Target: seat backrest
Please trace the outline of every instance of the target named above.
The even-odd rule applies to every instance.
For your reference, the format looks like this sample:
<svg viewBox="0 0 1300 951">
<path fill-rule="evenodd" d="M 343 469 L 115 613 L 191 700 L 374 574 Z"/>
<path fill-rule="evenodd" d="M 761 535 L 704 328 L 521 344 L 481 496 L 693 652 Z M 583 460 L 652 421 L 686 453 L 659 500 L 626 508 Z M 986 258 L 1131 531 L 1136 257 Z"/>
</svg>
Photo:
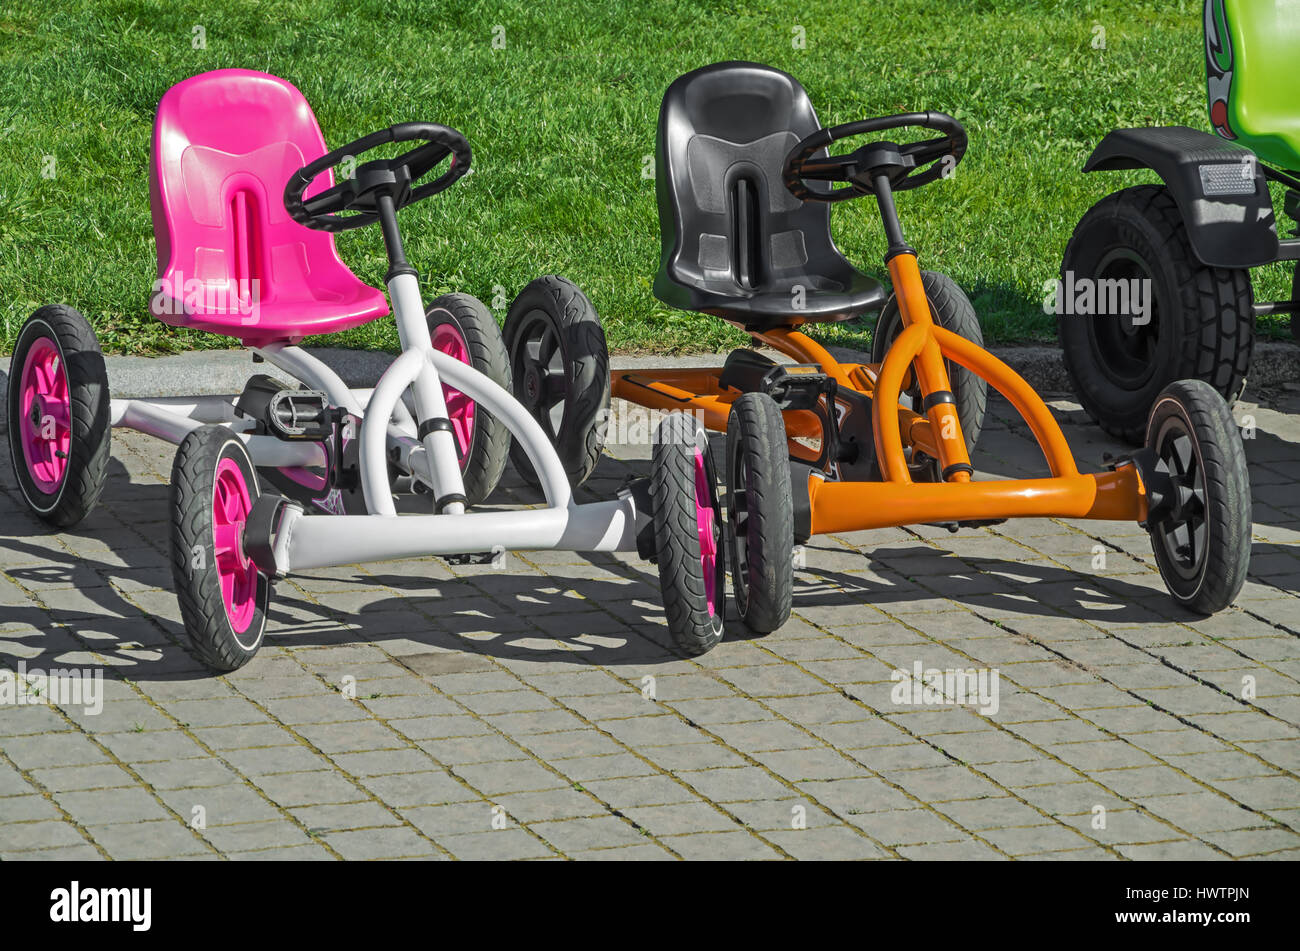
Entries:
<svg viewBox="0 0 1300 951">
<path fill-rule="evenodd" d="M 303 95 L 290 82 L 264 73 L 242 69 L 223 69 L 194 76 L 171 87 L 160 100 L 155 122 L 150 170 L 151 202 L 159 275 L 164 292 L 183 302 L 187 314 L 228 315 L 248 305 L 253 294 L 261 303 L 272 303 L 279 297 L 310 299 L 309 276 L 344 268 L 330 233 L 308 229 L 290 219 L 283 205 L 283 191 L 290 174 L 327 151 L 318 123 Z M 321 175 L 307 192 L 312 195 L 332 185 L 332 174 Z"/>
<path fill-rule="evenodd" d="M 1297 66 L 1300 62 L 1300 0 L 1204 0 L 1204 23 L 1208 102 L 1211 123 L 1218 135 L 1239 141 L 1257 153 L 1262 160 L 1295 171 L 1300 171 L 1300 99 L 1297 95 Z"/>
<path fill-rule="evenodd" d="M 656 183 L 662 246 L 661 263 L 654 287 L 656 297 L 673 306 L 692 310 L 691 290 L 742 298 L 802 285 L 817 289 L 826 270 L 849 269 L 831 240 L 828 204 L 799 201 L 783 186 L 782 163 L 792 147 L 821 126 L 806 92 L 792 76 L 771 67 L 747 62 L 725 62 L 704 67 L 678 77 L 667 89 L 662 103 L 657 136 Z"/>
</svg>

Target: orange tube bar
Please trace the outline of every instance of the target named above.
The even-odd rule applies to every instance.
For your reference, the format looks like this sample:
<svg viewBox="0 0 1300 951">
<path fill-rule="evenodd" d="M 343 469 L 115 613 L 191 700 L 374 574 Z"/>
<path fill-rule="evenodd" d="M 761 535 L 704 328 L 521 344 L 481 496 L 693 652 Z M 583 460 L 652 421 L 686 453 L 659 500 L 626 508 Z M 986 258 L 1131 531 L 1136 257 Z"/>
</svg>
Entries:
<svg viewBox="0 0 1300 951">
<path fill-rule="evenodd" d="M 1024 517 L 1054 517 L 1136 521 L 1145 519 L 1146 503 L 1135 468 L 1124 466 L 1112 471 L 1028 480 L 1002 480 L 961 483 L 833 482 L 812 475 L 809 480 L 813 534 L 839 533 L 922 523 Z"/>
<path fill-rule="evenodd" d="M 1053 475 L 1062 476 L 1078 475 L 1078 470 L 1069 445 L 1047 406 L 1027 382 L 1000 359 L 957 334 L 935 324 L 932 329 L 945 356 L 982 377 L 1009 401 L 1031 428 Z"/>
</svg>

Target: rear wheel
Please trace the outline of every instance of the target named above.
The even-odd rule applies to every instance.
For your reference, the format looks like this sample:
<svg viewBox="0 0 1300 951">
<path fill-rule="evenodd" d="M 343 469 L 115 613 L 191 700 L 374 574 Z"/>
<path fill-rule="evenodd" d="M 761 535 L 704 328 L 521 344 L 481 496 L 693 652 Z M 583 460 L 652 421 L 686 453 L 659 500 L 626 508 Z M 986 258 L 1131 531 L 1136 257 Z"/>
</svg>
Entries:
<svg viewBox="0 0 1300 951">
<path fill-rule="evenodd" d="M 1198 613 L 1211 614 L 1229 606 L 1243 587 L 1248 568 L 1251 544 L 1251 499 L 1248 472 L 1241 436 L 1223 398 L 1204 381 L 1186 380 L 1173 383 L 1160 394 L 1152 408 L 1146 434 L 1146 447 L 1156 455 L 1155 471 L 1169 477 L 1172 487 L 1171 505 L 1148 523 L 1157 564 L 1170 593 L 1179 604 Z"/>
<path fill-rule="evenodd" d="M 956 282 L 940 272 L 922 271 L 922 279 L 933 318 L 938 325 L 983 348 L 982 328 L 972 304 Z M 987 384 L 984 379 L 947 359 L 945 363 L 968 454 L 973 452 L 981 432 L 987 405 Z M 884 360 L 889 347 L 903 330 L 903 324 L 896 297 L 891 296 L 878 318 L 872 342 L 872 362 L 879 363 Z M 941 482 L 937 460 L 916 452 L 916 458 L 910 460 L 914 478 Z M 915 412 L 922 413 L 922 402 L 920 386 L 913 373 L 911 386 L 901 392 Z"/>
<path fill-rule="evenodd" d="M 224 426 L 207 425 L 190 432 L 179 445 L 172 469 L 170 495 L 172 518 L 171 547 L 173 578 L 187 637 L 196 656 L 216 671 L 234 671 L 253 658 L 264 636 L 270 585 L 246 554 L 245 534 L 247 519 L 260 494 L 255 468 L 242 441 Z"/>
<path fill-rule="evenodd" d="M 651 488 L 655 553 L 668 626 L 675 643 L 683 653 L 693 656 L 705 653 L 722 639 L 725 616 L 725 557 L 722 547 L 723 521 L 707 433 L 694 418 L 682 413 L 667 415 L 657 428 L 652 454 Z"/>
<path fill-rule="evenodd" d="M 504 333 L 515 396 L 541 426 L 555 448 L 574 488 L 591 475 L 599 459 L 607 429 L 610 394 L 609 360 L 604 332 L 594 307 L 578 287 L 562 277 L 551 275 L 533 280 L 512 302 L 506 319 Z M 517 471 L 531 486 L 540 487 L 540 482 L 521 444 L 513 440 L 509 453 Z"/>
<path fill-rule="evenodd" d="M 510 370 L 509 359 L 500 329 L 488 308 L 473 296 L 454 292 L 440 297 L 431 303 L 425 315 L 433 348 L 473 367 L 506 390 L 510 391 Z M 485 501 L 495 489 L 505 468 L 511 437 L 508 427 L 463 393 L 445 384 L 443 388 L 460 463 L 468 506 Z"/>
<path fill-rule="evenodd" d="M 792 608 L 794 524 L 787 442 L 781 411 L 769 395 L 757 392 L 744 394 L 732 404 L 727 429 L 727 488 L 728 544 L 732 570 L 733 590 L 740 616 L 749 629 L 762 634 L 776 630 L 788 620 Z"/>
<path fill-rule="evenodd" d="M 52 304 L 35 311 L 20 329 L 11 363 L 8 390 L 8 442 L 18 485 L 28 506 L 41 519 L 58 528 L 69 528 L 83 519 L 98 501 L 105 481 L 111 438 L 110 400 L 106 368 L 96 337 L 87 320 L 75 309 Z"/>
<path fill-rule="evenodd" d="M 1255 322 L 1249 270 L 1208 267 L 1196 259 L 1178 205 L 1164 186 L 1143 185 L 1119 191 L 1099 201 L 1080 220 L 1066 249 L 1061 267 L 1062 309 L 1056 320 L 1066 368 L 1083 408 L 1105 431 L 1133 443 L 1141 442 L 1150 408 L 1164 389 L 1176 380 L 1204 380 L 1231 403 L 1242 393 L 1253 350 Z M 1131 295 L 1134 287 L 1145 297 L 1146 311 L 1135 307 Z"/>
</svg>

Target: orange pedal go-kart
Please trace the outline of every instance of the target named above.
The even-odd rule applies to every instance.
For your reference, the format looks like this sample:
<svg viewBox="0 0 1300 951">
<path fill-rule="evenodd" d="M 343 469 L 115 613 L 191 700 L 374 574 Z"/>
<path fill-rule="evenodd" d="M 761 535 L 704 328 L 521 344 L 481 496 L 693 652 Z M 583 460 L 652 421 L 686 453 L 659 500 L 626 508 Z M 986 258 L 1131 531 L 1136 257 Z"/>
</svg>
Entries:
<svg viewBox="0 0 1300 951">
<path fill-rule="evenodd" d="M 1137 521 L 1150 531 L 1158 567 L 1174 600 L 1194 612 L 1213 613 L 1232 603 L 1247 575 L 1251 528 L 1249 483 L 1240 436 L 1223 398 L 1205 382 L 1185 380 L 1169 384 L 1150 411 L 1144 447 L 1094 473 L 1081 473 L 1048 406 L 1018 374 L 983 348 L 978 321 L 962 290 L 943 274 L 922 271 L 900 225 L 893 195 L 946 177 L 966 151 L 967 137 L 958 120 L 939 112 L 910 113 L 821 128 L 804 88 L 786 73 L 758 64 L 735 62 L 708 66 L 677 78 L 665 93 L 658 130 L 656 181 L 663 250 L 654 294 L 669 305 L 721 317 L 795 362 L 779 363 L 754 350 L 736 349 L 721 368 L 615 371 L 612 395 L 649 408 L 691 412 L 711 430 L 726 432 L 726 543 L 709 563 L 722 582 L 729 561 L 740 619 L 757 633 L 775 630 L 790 616 L 793 582 L 793 545 L 813 535 L 924 523 L 974 527 L 1015 517 L 1055 517 Z M 1046 458 L 1050 477 L 977 481 L 969 458 L 983 420 L 988 383 L 1001 392 L 1028 423 Z M 885 259 L 894 294 L 846 262 L 829 234 L 829 203 L 874 195 L 889 245 Z M 842 363 L 799 329 L 806 323 L 849 320 L 879 309 L 870 363 Z M 908 128 L 931 130 L 935 137 L 907 142 L 871 141 L 846 154 L 827 155 L 827 148 L 842 139 Z M 700 654 L 722 638 L 720 622 L 677 636 L 682 650 Z M 701 553 L 710 555 L 715 537 L 700 528 Z"/>
</svg>

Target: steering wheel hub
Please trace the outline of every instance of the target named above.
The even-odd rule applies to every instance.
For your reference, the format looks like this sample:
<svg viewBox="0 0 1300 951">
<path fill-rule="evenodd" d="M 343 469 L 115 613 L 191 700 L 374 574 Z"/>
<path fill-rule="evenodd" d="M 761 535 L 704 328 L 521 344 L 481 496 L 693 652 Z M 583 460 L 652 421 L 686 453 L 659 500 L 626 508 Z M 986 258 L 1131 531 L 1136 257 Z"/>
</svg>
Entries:
<svg viewBox="0 0 1300 951">
<path fill-rule="evenodd" d="M 443 191 L 470 170 L 471 150 L 465 137 L 455 129 L 431 123 L 403 123 L 371 134 L 332 151 L 300 169 L 289 178 L 283 198 L 286 210 L 293 219 L 306 227 L 334 232 L 365 226 L 378 220 L 377 202 L 381 194 L 390 197 L 395 210 Z M 392 159 L 375 159 L 359 165 L 354 174 L 308 197 L 304 197 L 306 191 L 319 176 L 345 163 L 352 163 L 366 153 L 386 144 L 419 140 L 421 144 Z M 441 176 L 424 184 L 417 184 L 421 178 L 443 163 L 450 156 L 450 166 Z"/>
<path fill-rule="evenodd" d="M 874 193 L 876 177 L 884 175 L 888 178 L 893 192 L 915 188 L 949 174 L 966 152 L 967 138 L 964 128 L 958 120 L 944 113 L 924 112 L 874 118 L 818 130 L 798 143 L 787 156 L 783 168 L 783 181 L 791 193 L 803 201 L 836 202 Z M 834 142 L 865 134 L 907 127 L 928 128 L 942 133 L 942 137 L 899 145 L 890 140 L 869 143 L 846 155 L 830 156 L 822 153 Z M 807 183 L 814 182 L 845 182 L 845 187 L 816 191 Z"/>
</svg>

